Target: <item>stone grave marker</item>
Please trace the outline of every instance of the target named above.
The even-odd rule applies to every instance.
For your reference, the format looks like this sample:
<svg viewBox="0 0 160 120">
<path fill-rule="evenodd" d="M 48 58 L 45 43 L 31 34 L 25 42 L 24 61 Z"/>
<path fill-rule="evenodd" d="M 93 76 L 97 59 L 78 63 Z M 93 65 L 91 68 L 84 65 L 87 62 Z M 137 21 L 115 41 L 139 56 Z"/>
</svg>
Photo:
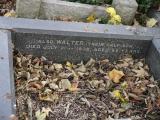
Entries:
<svg viewBox="0 0 160 120">
<path fill-rule="evenodd" d="M 82 60 L 87 60 L 91 57 L 97 59 L 108 58 L 111 60 L 117 59 L 120 55 L 125 54 L 131 54 L 137 58 L 146 58 L 146 62 L 147 62 L 153 75 L 157 80 L 160 79 L 160 38 L 159 34 L 159 29 L 147 29 L 139 34 L 129 30 L 124 27 L 118 26 L 108 26 L 108 32 L 100 31 L 95 32 L 93 31 L 84 31 L 82 28 L 89 24 L 76 24 L 73 23 L 67 24 L 64 22 L 55 22 L 37 20 L 17 19 L 12 19 L 0 18 L 0 27 L 7 30 L 0 30 L 0 42 L 1 40 L 0 49 L 0 107 L 5 109 L 0 109 L 0 119 L 7 120 L 9 115 L 14 114 L 14 86 L 12 56 L 12 48 L 11 39 L 16 49 L 17 49 L 24 53 L 32 54 L 36 56 L 43 56 L 56 62 L 64 62 L 68 60 L 72 62 L 79 62 Z M 102 27 L 103 31 L 106 28 L 102 25 L 98 25 L 90 24 L 90 27 L 96 28 L 100 30 Z"/>
</svg>

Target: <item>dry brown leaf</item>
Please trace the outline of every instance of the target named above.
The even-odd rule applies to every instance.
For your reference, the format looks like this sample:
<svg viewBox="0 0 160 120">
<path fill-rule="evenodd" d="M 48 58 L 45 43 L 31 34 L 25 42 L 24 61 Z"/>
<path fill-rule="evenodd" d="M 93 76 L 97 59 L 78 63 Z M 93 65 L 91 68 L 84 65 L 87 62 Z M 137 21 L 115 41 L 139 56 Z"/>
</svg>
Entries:
<svg viewBox="0 0 160 120">
<path fill-rule="evenodd" d="M 138 95 L 141 95 L 144 91 L 142 89 L 138 88 L 135 88 L 131 91 L 134 93 Z"/>
<path fill-rule="evenodd" d="M 58 100 L 59 98 L 58 94 L 54 93 L 55 94 L 39 94 L 39 99 L 43 101 L 45 101 L 54 102 Z"/>
<path fill-rule="evenodd" d="M 158 97 L 156 102 L 158 107 L 160 108 L 160 96 Z"/>
<path fill-rule="evenodd" d="M 49 112 L 52 112 L 51 108 L 44 108 L 43 106 L 42 111 L 44 114 L 45 112 L 47 116 L 49 116 Z"/>
<path fill-rule="evenodd" d="M 49 108 L 44 108 L 44 106 L 40 112 L 40 110 L 36 111 L 35 115 L 37 119 L 38 120 L 46 120 L 46 117 L 50 114 L 48 113 L 53 111 Z"/>
<path fill-rule="evenodd" d="M 112 82 L 119 83 L 121 78 L 125 75 L 123 72 L 124 71 L 118 71 L 120 70 L 113 69 L 113 70 L 109 72 L 109 78 L 112 80 L 114 81 Z"/>
<path fill-rule="evenodd" d="M 12 10 L 8 12 L 3 16 L 8 17 L 16 17 L 16 12 L 13 10 Z"/>
<path fill-rule="evenodd" d="M 70 88 L 69 89 L 69 90 L 74 92 L 75 91 L 79 90 L 78 87 L 78 83 L 80 82 L 76 81 L 72 83 Z"/>
<path fill-rule="evenodd" d="M 30 82 L 28 86 L 29 90 L 30 88 L 34 88 L 38 90 L 39 90 L 43 88 L 43 85 L 39 82 Z"/>
<path fill-rule="evenodd" d="M 144 99 L 132 93 L 128 93 L 128 96 L 138 101 L 140 101 Z"/>
<path fill-rule="evenodd" d="M 71 84 L 69 80 L 67 79 L 62 79 L 59 83 L 59 88 L 61 88 L 63 90 L 69 90 L 71 88 Z"/>
<path fill-rule="evenodd" d="M 139 70 L 133 69 L 132 71 L 136 73 L 135 77 L 136 76 L 137 77 L 144 78 L 145 76 L 149 76 L 148 72 L 143 69 L 145 68 L 139 67 Z"/>
</svg>

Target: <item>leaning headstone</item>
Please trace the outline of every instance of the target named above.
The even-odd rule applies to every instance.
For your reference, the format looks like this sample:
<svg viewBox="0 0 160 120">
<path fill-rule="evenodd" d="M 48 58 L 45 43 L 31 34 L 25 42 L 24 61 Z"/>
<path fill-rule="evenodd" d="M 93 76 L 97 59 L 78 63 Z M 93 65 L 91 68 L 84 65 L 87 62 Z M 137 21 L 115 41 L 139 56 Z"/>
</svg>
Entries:
<svg viewBox="0 0 160 120">
<path fill-rule="evenodd" d="M 40 11 L 39 18 L 42 19 L 50 19 L 48 20 L 60 18 L 65 18 L 73 20 L 79 20 L 87 17 L 92 14 L 96 16 L 98 18 L 102 17 L 106 17 L 105 8 L 105 7 L 93 5 L 90 5 L 78 3 L 65 1 L 57 0 L 42 0 Z"/>
<path fill-rule="evenodd" d="M 136 1 L 137 0 L 113 0 L 112 6 L 113 4 L 113 6 L 116 10 L 118 14 L 122 17 L 122 21 L 123 23 L 128 25 L 132 24 L 133 21 L 138 7 L 138 5 Z"/>
<path fill-rule="evenodd" d="M 13 116 L 14 112 L 14 107 L 17 107 L 15 106 L 14 105 L 14 87 L 13 70 L 12 57 L 11 40 L 11 36 L 10 32 L 9 32 L 5 30 L 0 30 L 0 120 L 10 120 L 9 116 L 10 117 Z"/>
<path fill-rule="evenodd" d="M 18 17 L 27 18 L 37 18 L 39 14 L 40 4 L 41 6 L 41 0 L 17 0 L 16 3 L 16 12 Z"/>
</svg>

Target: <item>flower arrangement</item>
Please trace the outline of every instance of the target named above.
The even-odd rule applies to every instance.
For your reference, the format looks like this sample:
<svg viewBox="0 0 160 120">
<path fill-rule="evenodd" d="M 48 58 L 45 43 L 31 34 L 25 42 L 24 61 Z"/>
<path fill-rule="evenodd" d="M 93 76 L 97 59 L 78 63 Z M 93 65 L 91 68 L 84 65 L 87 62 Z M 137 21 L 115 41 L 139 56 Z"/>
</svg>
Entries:
<svg viewBox="0 0 160 120">
<path fill-rule="evenodd" d="M 122 20 L 120 16 L 121 15 L 117 15 L 116 10 L 112 7 L 107 7 L 109 8 L 105 8 L 107 9 L 105 10 L 109 17 L 108 24 L 111 24 L 116 25 L 121 24 Z"/>
</svg>

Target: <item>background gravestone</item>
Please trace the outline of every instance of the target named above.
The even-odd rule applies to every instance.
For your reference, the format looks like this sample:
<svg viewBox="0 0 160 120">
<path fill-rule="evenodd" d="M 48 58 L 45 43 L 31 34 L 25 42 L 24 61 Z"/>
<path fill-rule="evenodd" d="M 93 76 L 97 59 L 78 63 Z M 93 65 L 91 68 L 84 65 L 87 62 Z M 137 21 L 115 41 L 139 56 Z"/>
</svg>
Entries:
<svg viewBox="0 0 160 120">
<path fill-rule="evenodd" d="M 116 10 L 118 15 L 120 15 L 122 18 L 122 22 L 125 24 L 130 25 L 132 24 L 138 7 L 137 1 L 136 3 L 136 0 L 113 0 L 112 4 L 113 6 Z"/>
<path fill-rule="evenodd" d="M 41 3 L 41 0 L 16 0 L 16 12 L 18 16 L 18 17 L 29 18 L 37 18 L 38 17 Z"/>
</svg>

